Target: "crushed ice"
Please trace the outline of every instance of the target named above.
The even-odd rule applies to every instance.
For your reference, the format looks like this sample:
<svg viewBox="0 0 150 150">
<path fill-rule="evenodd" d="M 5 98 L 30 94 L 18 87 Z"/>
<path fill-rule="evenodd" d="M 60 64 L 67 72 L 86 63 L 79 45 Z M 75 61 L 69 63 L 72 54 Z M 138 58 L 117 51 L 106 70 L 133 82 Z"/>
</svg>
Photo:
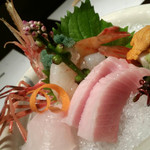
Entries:
<svg viewBox="0 0 150 150">
<path fill-rule="evenodd" d="M 134 147 L 137 146 L 150 135 L 150 129 L 149 131 L 150 125 L 150 107 L 147 107 L 146 104 L 146 96 L 142 96 L 139 100 L 139 101 L 135 103 L 131 100 L 133 100 L 133 95 L 131 95 L 129 99 L 128 104 L 124 107 L 123 112 L 121 116 L 119 131 L 118 136 L 118 142 L 116 143 L 111 144 L 113 143 L 96 142 L 98 143 L 89 142 L 85 140 L 80 138 L 79 141 L 79 149 L 82 150 L 133 150 Z"/>
</svg>

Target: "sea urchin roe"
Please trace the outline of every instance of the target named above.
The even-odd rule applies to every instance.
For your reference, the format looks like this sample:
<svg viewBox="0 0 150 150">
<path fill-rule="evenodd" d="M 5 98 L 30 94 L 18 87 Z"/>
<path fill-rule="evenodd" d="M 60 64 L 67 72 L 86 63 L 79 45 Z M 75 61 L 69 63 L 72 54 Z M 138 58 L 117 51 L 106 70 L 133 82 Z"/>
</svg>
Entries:
<svg viewBox="0 0 150 150">
<path fill-rule="evenodd" d="M 57 85 L 53 84 L 44 84 L 44 85 L 35 90 L 32 94 L 30 98 L 30 107 L 32 110 L 33 111 L 41 113 L 49 109 L 52 111 L 67 111 L 69 107 L 70 101 L 68 94 L 64 91 L 64 89 Z M 49 88 L 56 91 L 59 95 L 61 99 L 62 103 L 62 108 L 60 109 L 56 107 L 50 106 L 51 101 L 49 96 L 45 93 L 47 92 L 42 91 L 43 88 Z M 47 103 L 46 108 L 45 106 L 44 110 L 38 110 L 37 106 L 36 105 L 36 96 L 39 94 L 37 93 L 41 93 L 45 96 Z"/>
<path fill-rule="evenodd" d="M 137 60 L 139 55 L 144 51 L 148 51 L 149 53 L 150 49 L 149 50 L 150 42 L 150 25 L 148 25 L 146 26 L 139 31 L 135 33 L 132 39 L 130 44 L 132 45 L 130 46 L 133 46 L 131 50 L 127 53 L 127 59 L 130 60 Z"/>
</svg>

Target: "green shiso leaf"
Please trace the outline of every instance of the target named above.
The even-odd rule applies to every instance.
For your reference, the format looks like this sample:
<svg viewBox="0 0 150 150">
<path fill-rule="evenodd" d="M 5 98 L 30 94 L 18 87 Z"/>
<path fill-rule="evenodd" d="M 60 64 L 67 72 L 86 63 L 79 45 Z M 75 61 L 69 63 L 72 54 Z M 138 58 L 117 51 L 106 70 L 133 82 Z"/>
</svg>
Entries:
<svg viewBox="0 0 150 150">
<path fill-rule="evenodd" d="M 68 26 L 71 14 L 71 12 L 67 11 L 67 16 L 64 17 L 66 18 L 61 18 L 61 23 L 60 30 L 63 31 L 63 34 L 69 37 L 69 30 Z"/>
<path fill-rule="evenodd" d="M 99 17 L 98 13 L 96 13 L 93 6 L 91 6 L 90 0 L 85 0 L 85 2 L 82 2 L 80 8 L 78 7 L 74 7 L 74 12 L 72 13 L 68 11 L 66 16 L 63 18 L 61 18 L 61 24 L 57 24 L 58 28 L 59 29 L 55 29 L 53 28 L 54 35 L 59 34 L 63 34 L 64 36 L 72 38 L 75 42 L 80 41 L 80 40 L 94 36 L 96 36 L 102 31 L 106 28 L 113 26 L 113 24 L 105 21 Z M 127 37 L 116 40 L 105 45 L 113 46 L 111 45 L 117 45 L 131 47 L 130 44 L 129 44 L 133 34 L 133 32 L 130 37 Z M 120 31 L 128 31 L 128 27 L 124 27 L 126 28 L 120 28 Z"/>
<path fill-rule="evenodd" d="M 106 45 L 111 46 L 119 45 L 120 46 L 125 46 L 129 48 L 131 48 L 130 43 L 131 40 L 133 36 L 134 32 L 130 33 L 131 35 L 127 37 L 121 38 L 119 39 L 106 44 Z M 124 27 L 126 28 L 120 28 L 120 31 L 128 32 L 128 27 Z"/>
<path fill-rule="evenodd" d="M 61 23 L 59 27 L 57 24 L 58 28 L 59 29 L 53 29 L 54 35 L 57 34 L 62 34 L 73 39 L 75 41 L 79 41 L 86 38 L 98 35 L 103 29 L 108 27 L 112 26 L 112 24 L 107 22 L 103 20 L 100 20 L 99 16 L 96 12 L 95 14 L 94 8 L 91 4 L 89 0 L 86 0 L 84 4 L 83 1 L 80 7 L 81 8 L 75 7 L 74 8 L 74 12 L 72 13 L 68 11 L 66 16 L 63 18 L 61 18 Z"/>
</svg>

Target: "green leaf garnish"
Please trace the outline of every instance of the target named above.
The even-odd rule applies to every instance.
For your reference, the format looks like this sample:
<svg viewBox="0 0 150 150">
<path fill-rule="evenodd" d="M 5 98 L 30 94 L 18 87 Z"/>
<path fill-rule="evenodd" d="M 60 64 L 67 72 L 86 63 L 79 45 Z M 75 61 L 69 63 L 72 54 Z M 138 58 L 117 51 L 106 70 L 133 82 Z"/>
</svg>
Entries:
<svg viewBox="0 0 150 150">
<path fill-rule="evenodd" d="M 121 38 L 119 39 L 106 44 L 104 45 L 113 46 L 117 46 L 115 45 L 124 46 L 130 48 L 131 48 L 130 42 L 133 36 L 134 32 L 133 32 L 129 34 L 131 34 L 131 35 L 127 37 Z M 128 27 L 124 27 L 126 28 L 120 28 L 120 31 L 128 32 Z"/>
<path fill-rule="evenodd" d="M 50 68 L 51 67 L 53 54 L 48 54 L 46 50 L 42 50 L 40 54 L 40 59 L 44 67 L 44 70 L 42 71 L 46 76 L 47 78 L 43 80 L 41 81 L 45 83 L 49 83 Z"/>
<path fill-rule="evenodd" d="M 54 35 L 54 38 L 53 39 L 56 44 L 62 44 L 67 47 L 69 48 L 73 46 L 75 43 L 75 41 L 73 39 L 63 35 L 64 34 L 58 34 Z"/>
<path fill-rule="evenodd" d="M 58 34 L 62 34 L 73 39 L 77 42 L 77 41 L 94 36 L 96 36 L 102 31 L 106 28 L 113 26 L 113 24 L 105 21 L 99 17 L 98 13 L 96 13 L 93 6 L 91 6 L 90 0 L 86 0 L 84 4 L 84 2 L 81 3 L 80 9 L 79 7 L 75 7 L 74 10 L 74 12 L 72 13 L 68 11 L 66 16 L 63 18 L 61 18 L 61 24 L 57 24 L 58 28 L 57 30 L 53 28 L 54 35 Z M 130 37 L 128 37 L 122 38 L 112 42 L 108 43 L 107 45 L 111 46 L 114 45 L 126 46 L 130 48 L 131 47 L 130 44 L 129 44 L 133 34 L 132 32 Z M 126 28 L 120 28 L 120 31 L 124 31 L 126 32 L 128 31 L 128 27 L 124 27 Z"/>
<path fill-rule="evenodd" d="M 48 54 L 46 50 L 42 50 L 40 54 L 40 59 L 43 65 L 45 70 L 48 70 L 50 67 L 52 63 L 52 59 L 53 55 L 52 54 Z"/>
<path fill-rule="evenodd" d="M 74 39 L 75 41 L 79 41 L 86 38 L 98 35 L 104 28 L 112 26 L 112 24 L 105 21 L 101 19 L 101 21 L 98 14 L 99 13 L 95 13 L 94 8 L 91 4 L 89 0 L 86 0 L 84 4 L 83 1 L 80 7 L 81 8 L 75 7 L 73 13 L 69 12 L 67 12 L 67 16 L 66 16 L 63 18 L 61 18 L 61 22 L 60 27 L 58 24 L 58 30 L 54 29 L 53 30 L 54 34 L 62 34 L 68 37 L 70 37 Z"/>
<path fill-rule="evenodd" d="M 56 30 L 53 26 L 52 30 L 54 34 L 54 35 L 62 33 L 61 32 L 61 25 L 57 22 L 56 21 L 57 28 Z"/>
<path fill-rule="evenodd" d="M 46 76 L 47 77 L 43 80 L 42 81 L 42 82 L 47 83 L 51 82 L 49 81 L 50 69 L 48 70 L 42 70 L 42 71 Z"/>
<path fill-rule="evenodd" d="M 51 96 L 52 97 L 54 97 L 50 100 L 53 101 L 57 101 L 57 99 L 52 89 L 48 88 L 44 88 L 44 90 L 48 90 L 50 92 L 46 93 Z"/>
</svg>

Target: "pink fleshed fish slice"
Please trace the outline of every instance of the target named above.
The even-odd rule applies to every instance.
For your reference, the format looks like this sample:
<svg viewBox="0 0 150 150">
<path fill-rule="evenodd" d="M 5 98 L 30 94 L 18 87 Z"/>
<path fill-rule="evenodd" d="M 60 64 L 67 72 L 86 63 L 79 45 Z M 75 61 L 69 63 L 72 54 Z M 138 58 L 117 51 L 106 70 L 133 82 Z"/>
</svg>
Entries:
<svg viewBox="0 0 150 150">
<path fill-rule="evenodd" d="M 119 128 L 120 116 L 125 105 L 130 95 L 131 91 L 135 92 L 139 85 L 139 81 L 142 77 L 146 75 L 150 75 L 150 71 L 146 69 L 132 66 L 129 67 L 131 68 L 121 71 L 120 70 L 112 73 L 101 79 L 97 83 L 93 88 L 87 101 L 79 124 L 78 133 L 79 136 L 90 141 L 116 142 L 117 140 L 118 130 Z"/>
<path fill-rule="evenodd" d="M 70 106 L 68 113 L 68 115 L 65 119 L 65 122 L 69 125 L 73 126 L 77 128 L 78 127 L 81 116 L 82 113 L 87 100 L 89 96 L 89 94 L 94 85 L 102 78 L 106 76 L 110 73 L 115 71 L 116 70 L 121 69 L 125 69 L 129 67 L 129 64 L 125 61 L 127 60 L 122 59 L 118 59 L 114 57 L 110 57 L 108 58 L 95 67 L 93 69 L 87 77 L 80 83 L 75 92 L 73 96 L 71 101 Z"/>
</svg>

